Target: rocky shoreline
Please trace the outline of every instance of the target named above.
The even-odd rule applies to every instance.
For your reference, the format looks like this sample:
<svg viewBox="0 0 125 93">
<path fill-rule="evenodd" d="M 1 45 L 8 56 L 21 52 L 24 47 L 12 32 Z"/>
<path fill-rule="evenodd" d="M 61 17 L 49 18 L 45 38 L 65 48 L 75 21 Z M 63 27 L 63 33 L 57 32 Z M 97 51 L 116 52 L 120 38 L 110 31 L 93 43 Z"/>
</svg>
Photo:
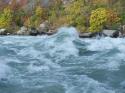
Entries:
<svg viewBox="0 0 125 93">
<path fill-rule="evenodd" d="M 28 28 L 24 26 L 20 28 L 21 29 L 13 33 L 7 33 L 10 32 L 5 29 L 0 29 L 0 36 L 14 35 L 23 36 L 30 36 L 45 35 L 52 35 L 56 33 L 57 32 L 59 31 L 56 29 L 51 29 L 51 28 L 48 23 L 49 22 L 45 22 L 41 24 L 40 24 L 39 28 L 35 29 L 37 28 Z M 82 38 L 90 38 L 98 36 L 103 37 L 113 37 L 111 38 L 125 37 L 125 35 L 124 31 L 125 33 L 124 28 L 125 28 L 123 25 L 122 28 L 118 29 L 119 30 L 114 30 L 104 29 L 100 32 L 96 32 L 94 33 L 90 32 L 86 32 L 82 33 L 79 32 L 79 37 Z"/>
<path fill-rule="evenodd" d="M 44 31 L 41 31 L 37 30 L 34 28 L 29 29 L 29 30 L 24 27 L 22 27 L 21 30 L 20 30 L 16 33 L 11 33 L 13 34 L 7 33 L 7 30 L 5 29 L 0 29 L 0 36 L 10 36 L 8 35 L 12 36 L 10 35 L 21 36 L 30 36 L 45 35 L 49 35 L 49 36 L 54 34 L 57 33 L 57 30 L 49 30 L 48 32 Z M 113 37 L 111 38 L 125 37 L 125 34 L 121 34 L 123 33 L 121 31 L 113 30 L 108 30 L 106 29 L 101 32 L 92 33 L 90 32 L 83 33 L 79 33 L 79 37 L 82 38 L 92 38 L 97 36 L 104 37 Z"/>
<path fill-rule="evenodd" d="M 37 30 L 34 28 L 28 29 L 24 27 L 20 27 L 22 28 L 16 33 L 7 33 L 9 32 L 5 29 L 0 29 L 0 36 L 16 35 L 21 36 L 30 36 L 45 35 L 52 35 L 56 33 L 58 31 L 56 30 L 50 30 L 46 32 L 47 31 L 41 31 Z M 107 37 L 117 38 L 118 37 L 125 37 L 125 33 L 124 35 L 121 31 L 113 30 L 108 30 L 106 29 L 101 32 L 92 33 L 90 32 L 83 33 L 79 33 L 79 37 L 82 38 L 90 38 L 98 36 Z"/>
</svg>

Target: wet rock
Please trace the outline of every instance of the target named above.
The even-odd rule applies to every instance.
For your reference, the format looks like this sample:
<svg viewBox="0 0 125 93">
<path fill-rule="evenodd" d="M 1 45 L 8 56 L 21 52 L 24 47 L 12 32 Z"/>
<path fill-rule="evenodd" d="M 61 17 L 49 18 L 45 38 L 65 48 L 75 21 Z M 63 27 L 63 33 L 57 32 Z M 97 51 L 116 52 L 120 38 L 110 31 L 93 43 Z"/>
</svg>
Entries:
<svg viewBox="0 0 125 93">
<path fill-rule="evenodd" d="M 7 30 L 5 29 L 0 29 L 0 35 L 6 35 L 7 34 Z"/>
<path fill-rule="evenodd" d="M 5 34 L 8 35 L 12 35 L 9 33 Z"/>
<path fill-rule="evenodd" d="M 38 29 L 38 33 L 41 34 L 47 34 L 45 33 L 49 31 L 49 25 L 48 21 L 46 21 L 41 24 L 40 25 Z"/>
<path fill-rule="evenodd" d="M 24 26 L 20 28 L 20 30 L 15 34 L 20 35 L 29 35 L 29 32 L 27 27 Z"/>
<path fill-rule="evenodd" d="M 116 38 L 120 36 L 120 32 L 116 30 L 103 30 L 102 33 L 105 37 L 106 36 Z"/>
<path fill-rule="evenodd" d="M 88 32 L 89 33 L 80 33 L 79 36 L 81 38 L 88 38 L 92 37 L 92 33 Z"/>
<path fill-rule="evenodd" d="M 39 34 L 37 30 L 35 29 L 37 28 L 32 28 L 29 30 L 29 34 L 33 36 L 35 36 Z"/>
<path fill-rule="evenodd" d="M 56 30 L 49 30 L 49 31 L 45 33 L 48 35 L 52 35 L 56 33 L 58 31 Z"/>
<path fill-rule="evenodd" d="M 125 25 L 120 25 L 118 29 L 120 33 L 120 37 L 125 37 Z"/>
<path fill-rule="evenodd" d="M 120 31 L 114 30 L 103 30 L 102 32 L 98 32 L 92 33 L 91 32 L 85 33 L 81 33 L 80 32 L 79 37 L 84 38 L 90 38 L 99 36 L 100 37 L 111 37 L 115 38 L 120 37 L 121 34 Z"/>
</svg>

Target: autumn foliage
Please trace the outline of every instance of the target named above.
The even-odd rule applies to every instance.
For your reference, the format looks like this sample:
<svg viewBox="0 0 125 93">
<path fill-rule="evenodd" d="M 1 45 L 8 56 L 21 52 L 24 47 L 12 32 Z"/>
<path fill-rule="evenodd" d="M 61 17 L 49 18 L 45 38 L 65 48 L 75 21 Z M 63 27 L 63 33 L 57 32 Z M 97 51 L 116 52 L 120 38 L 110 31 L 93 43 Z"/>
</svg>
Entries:
<svg viewBox="0 0 125 93">
<path fill-rule="evenodd" d="M 119 22 L 121 20 L 117 12 L 114 11 L 110 9 L 108 10 L 107 11 L 107 23 L 108 25 L 112 25 Z"/>
<path fill-rule="evenodd" d="M 90 18 L 90 31 L 92 32 L 96 32 L 101 31 L 104 27 L 105 26 L 112 26 L 113 24 L 117 24 L 120 20 L 120 19 L 117 13 L 114 11 L 110 9 L 103 8 L 99 8 L 97 9 L 92 11 Z"/>
<path fill-rule="evenodd" d="M 9 8 L 11 7 L 7 7 L 1 12 L 0 17 L 0 28 L 9 28 L 12 22 L 13 16 L 13 11 Z"/>
<path fill-rule="evenodd" d="M 1 7 L 0 8 L 0 28 L 7 28 L 15 26 L 18 28 L 22 26 L 25 26 L 29 28 L 33 27 L 38 28 L 41 23 L 47 20 L 49 20 L 48 21 L 52 27 L 57 28 L 61 26 L 73 26 L 77 28 L 80 32 L 87 32 L 85 31 L 96 32 L 101 31 L 102 29 L 106 27 L 109 29 L 110 29 L 116 26 L 116 24 L 121 23 L 119 22 L 125 23 L 125 22 L 123 22 L 125 19 L 125 15 L 124 11 L 122 13 L 121 10 L 124 10 L 124 3 L 123 0 L 74 0 L 69 3 L 64 4 L 62 0 L 53 0 L 50 2 L 49 3 L 47 7 L 43 7 L 40 2 L 41 0 L 20 0 L 20 2 L 17 2 L 17 0 L 10 0 L 12 1 L 11 4 L 9 4 L 2 2 L 5 0 L 1 0 L 0 3 Z M 120 7 L 119 8 L 115 7 L 117 6 L 120 5 Z"/>
<path fill-rule="evenodd" d="M 107 10 L 104 8 L 99 8 L 97 9 L 92 11 L 90 18 L 90 31 L 93 32 L 97 32 L 101 30 L 102 30 L 103 27 L 107 21 Z"/>
<path fill-rule="evenodd" d="M 42 7 L 38 6 L 36 6 L 36 7 L 33 14 L 25 20 L 25 21 L 24 25 L 28 27 L 38 27 L 42 21 L 43 19 L 42 20 L 44 13 L 44 9 Z"/>
</svg>

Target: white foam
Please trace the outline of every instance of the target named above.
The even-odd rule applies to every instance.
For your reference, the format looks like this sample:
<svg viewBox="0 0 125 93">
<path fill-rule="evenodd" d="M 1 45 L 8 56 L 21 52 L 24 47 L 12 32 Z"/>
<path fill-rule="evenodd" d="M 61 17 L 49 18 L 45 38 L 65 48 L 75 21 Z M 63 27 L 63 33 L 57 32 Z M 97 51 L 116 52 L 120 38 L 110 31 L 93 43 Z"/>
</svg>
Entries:
<svg viewBox="0 0 125 93">
<path fill-rule="evenodd" d="M 77 76 L 77 80 L 79 80 L 76 82 L 79 82 L 76 86 L 72 85 L 69 89 L 69 86 L 66 92 L 67 93 L 117 93 L 115 91 L 110 88 L 109 87 L 108 85 L 101 83 L 95 80 L 84 75 L 80 76 Z"/>
<path fill-rule="evenodd" d="M 71 37 L 76 38 L 78 38 L 78 34 L 77 30 L 73 27 L 62 27 L 58 29 L 58 33 L 55 35 L 60 35 L 58 36 L 63 35 L 64 35 L 71 38 Z"/>
<path fill-rule="evenodd" d="M 36 50 L 32 47 L 29 46 L 29 47 L 23 49 L 19 51 L 17 55 L 22 56 L 28 56 L 34 58 L 40 57 L 38 56 L 42 53 L 41 52 Z"/>
<path fill-rule="evenodd" d="M 46 46 L 44 46 L 49 54 L 50 54 L 51 57 L 55 57 L 56 61 L 62 60 L 69 56 L 78 56 L 78 52 L 79 52 L 74 43 L 72 42 L 78 38 L 78 33 L 77 33 L 75 28 L 69 28 L 63 27 L 65 28 L 60 28 L 58 33 L 49 38 L 48 37 L 48 41 L 47 39 L 45 43 L 44 41 L 44 45 Z"/>
<path fill-rule="evenodd" d="M 32 64 L 28 66 L 28 68 L 29 72 L 33 72 L 32 73 L 36 72 L 47 71 L 51 69 L 47 66 L 42 65 L 44 66 L 35 66 Z"/>
<path fill-rule="evenodd" d="M 33 62 L 31 62 L 31 63 L 27 68 L 30 73 L 40 72 L 45 71 L 50 71 L 52 69 L 60 69 L 60 66 L 59 65 L 55 63 L 50 60 L 43 57 L 39 58 L 41 59 L 41 62 L 39 62 L 43 64 L 39 64 L 38 62 L 39 65 L 33 65 L 37 63 L 35 61 Z"/>
<path fill-rule="evenodd" d="M 87 50 L 94 51 L 100 51 L 96 53 L 96 54 L 89 57 L 88 56 L 88 60 L 94 61 L 94 63 L 93 67 L 89 67 L 92 68 L 100 69 L 111 70 L 119 70 L 119 67 L 122 65 L 120 64 L 125 64 L 125 63 L 123 63 L 123 60 L 125 60 L 124 58 L 125 56 L 125 39 L 123 38 L 116 38 L 104 37 L 106 38 L 94 39 L 86 39 L 82 41 L 88 43 L 87 48 Z M 110 53 L 112 54 L 110 54 L 108 57 L 108 53 Z M 112 53 L 110 52 L 113 52 L 114 50 L 114 53 Z"/>
<path fill-rule="evenodd" d="M 111 49 L 116 48 L 121 49 L 122 47 L 122 51 L 124 47 L 125 48 L 124 44 L 125 46 L 125 41 L 124 43 L 125 39 L 121 38 L 115 38 L 117 39 L 113 38 L 107 37 L 106 38 L 96 39 L 86 39 L 85 42 L 89 44 L 87 48 L 92 51 L 102 51 Z"/>
</svg>

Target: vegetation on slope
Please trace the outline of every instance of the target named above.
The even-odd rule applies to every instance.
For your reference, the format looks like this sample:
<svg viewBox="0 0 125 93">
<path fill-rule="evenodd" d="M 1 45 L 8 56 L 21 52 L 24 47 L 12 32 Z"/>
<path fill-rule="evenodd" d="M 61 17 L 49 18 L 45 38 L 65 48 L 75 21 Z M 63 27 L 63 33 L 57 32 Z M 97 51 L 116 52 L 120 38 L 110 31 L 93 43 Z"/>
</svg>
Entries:
<svg viewBox="0 0 125 93">
<path fill-rule="evenodd" d="M 2 1 L 0 1 L 0 6 L 1 4 L 0 11 L 0 28 L 4 28 L 9 29 L 10 27 L 14 27 L 13 30 L 17 31 L 17 27 L 18 28 L 22 26 L 25 26 L 29 28 L 33 27 L 35 28 L 39 27 L 40 24 L 45 21 L 48 20 L 49 24 L 54 28 L 57 28 L 61 26 L 73 26 L 77 28 L 80 32 L 84 32 L 88 31 L 92 32 L 96 32 L 100 31 L 104 28 L 112 29 L 116 29 L 119 27 L 117 26 L 124 25 L 125 23 L 125 16 L 124 7 L 125 1 L 123 0 L 69 0 L 70 3 L 66 3 L 65 5 L 65 0 L 53 0 L 49 1 L 47 5 L 42 4 L 43 0 L 21 0 L 19 3 L 15 0 L 11 0 L 11 3 L 4 3 L 4 0 Z"/>
</svg>

